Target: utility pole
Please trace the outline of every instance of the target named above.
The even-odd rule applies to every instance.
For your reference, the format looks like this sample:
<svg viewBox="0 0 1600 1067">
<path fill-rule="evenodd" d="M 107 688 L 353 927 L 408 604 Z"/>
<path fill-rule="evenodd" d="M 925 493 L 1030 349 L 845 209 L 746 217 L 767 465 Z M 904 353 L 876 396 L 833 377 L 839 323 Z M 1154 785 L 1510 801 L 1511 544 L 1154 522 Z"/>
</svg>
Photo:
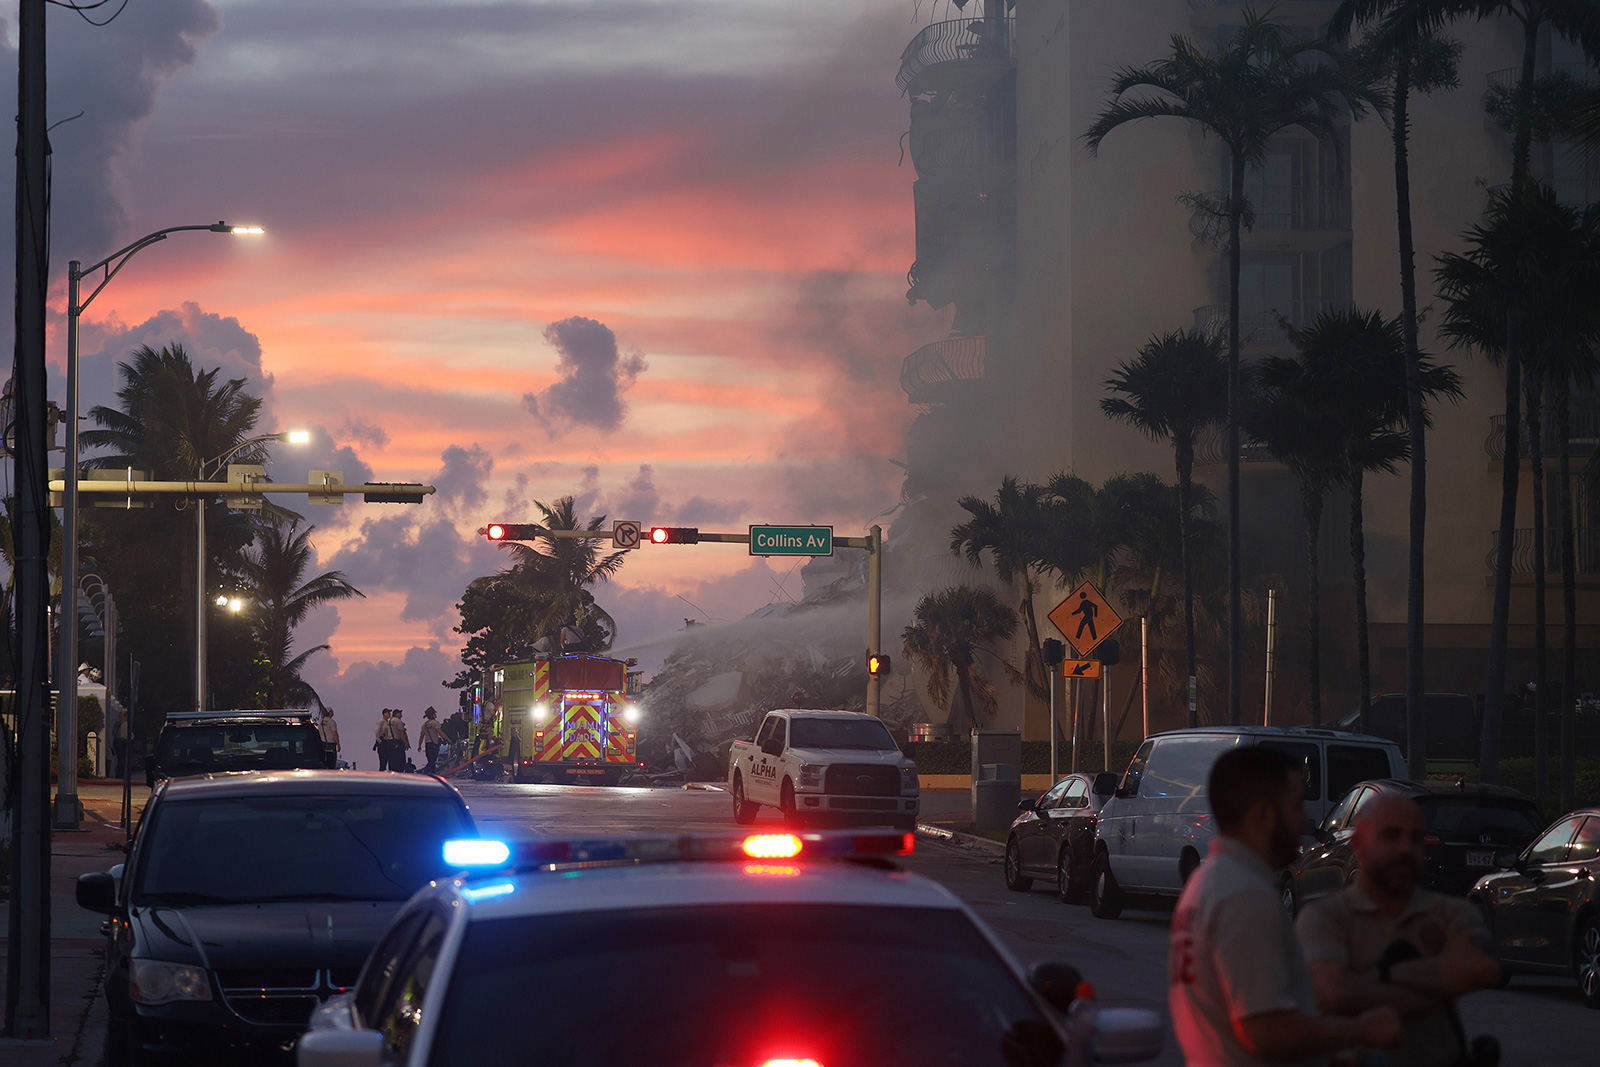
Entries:
<svg viewBox="0 0 1600 1067">
<path fill-rule="evenodd" d="M 15 550 L 15 612 L 17 767 L 12 779 L 13 827 L 8 934 L 6 1034 L 11 1039 L 40 1040 L 49 1038 L 50 931 L 49 724 L 48 720 L 49 642 L 47 550 L 49 533 L 45 344 L 45 315 L 48 262 L 45 0 L 20 0 L 17 146 L 16 151 L 16 285 L 14 369 L 16 506 L 13 534 Z"/>
</svg>

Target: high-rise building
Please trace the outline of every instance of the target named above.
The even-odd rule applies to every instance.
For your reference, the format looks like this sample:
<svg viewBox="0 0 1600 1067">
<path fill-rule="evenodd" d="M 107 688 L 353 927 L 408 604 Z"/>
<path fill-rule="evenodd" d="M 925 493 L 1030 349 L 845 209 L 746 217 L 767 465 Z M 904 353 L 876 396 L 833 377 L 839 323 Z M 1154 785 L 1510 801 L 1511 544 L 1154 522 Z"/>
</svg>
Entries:
<svg viewBox="0 0 1600 1067">
<path fill-rule="evenodd" d="M 902 55 L 896 82 L 909 98 L 917 241 L 907 298 L 951 315 L 952 334 L 907 356 L 901 378 L 911 403 L 924 408 L 910 435 L 907 519 L 943 551 L 961 494 L 992 496 L 1003 473 L 1039 480 L 1064 469 L 1096 483 L 1117 472 L 1154 471 L 1173 480 L 1172 451 L 1101 414 L 1105 379 L 1150 338 L 1180 327 L 1226 330 L 1228 297 L 1224 242 L 1201 204 L 1228 187 L 1227 154 L 1191 123 L 1156 118 L 1117 129 L 1091 158 L 1082 135 L 1106 104 L 1113 70 L 1147 64 L 1168 53 L 1175 33 L 1211 49 L 1240 26 L 1246 5 L 1228 0 L 958 0 L 912 38 Z M 1489 188 L 1510 180 L 1510 138 L 1485 114 L 1485 95 L 1516 80 L 1522 29 L 1510 19 L 1460 22 L 1448 31 L 1464 44 L 1458 89 L 1412 99 L 1411 184 L 1424 348 L 1462 374 L 1466 397 L 1436 407 L 1428 455 L 1427 678 L 1430 690 L 1482 694 L 1492 597 L 1493 542 L 1500 506 L 1503 376 L 1479 352 L 1451 351 L 1433 334 L 1443 312 L 1431 277 L 1435 254 L 1462 248 L 1461 234 L 1481 218 Z M 1343 124 L 1333 144 L 1294 130 L 1275 138 L 1264 162 L 1245 176 L 1256 224 L 1241 240 L 1241 335 L 1246 359 L 1288 350 L 1283 321 L 1303 326 L 1324 310 L 1356 305 L 1398 315 L 1400 307 L 1393 157 L 1388 128 L 1370 116 Z M 1283 654 L 1274 700 L 1276 721 L 1304 721 L 1304 653 L 1294 635 L 1306 628 L 1306 540 L 1295 480 L 1248 440 L 1241 456 L 1246 584 L 1257 591 L 1277 588 Z M 1365 509 L 1374 693 L 1403 687 L 1408 480 L 1402 472 L 1366 480 Z M 1321 532 L 1325 718 L 1356 709 L 1347 497 L 1329 496 Z M 1576 481 L 1581 687 L 1600 689 L 1600 500 Z M 1523 476 L 1514 567 L 1509 683 L 1532 679 L 1532 493 Z M 1557 141 L 1535 146 L 1535 174 L 1573 205 L 1600 199 L 1600 167 Z M 1600 445 L 1600 396 L 1591 389 L 1572 398 L 1573 468 L 1580 472 Z M 1327 0 L 1281 0 L 1272 11 L 1298 37 L 1318 36 L 1337 5 Z M 1547 36 L 1539 48 L 1540 71 L 1596 78 L 1574 45 Z M 1013 687 L 1002 698 L 1002 722 L 1044 738 L 1042 718 Z M 1153 727 L 1179 726 L 1180 694 L 1152 670 Z M 1549 552 L 1551 679 L 1559 678 L 1560 564 Z M 1196 475 L 1221 496 L 1225 469 L 1220 434 L 1205 442 Z M 1247 650 L 1246 715 L 1260 716 L 1265 650 Z M 1546 499 L 1554 529 L 1554 437 L 1545 418 Z"/>
</svg>

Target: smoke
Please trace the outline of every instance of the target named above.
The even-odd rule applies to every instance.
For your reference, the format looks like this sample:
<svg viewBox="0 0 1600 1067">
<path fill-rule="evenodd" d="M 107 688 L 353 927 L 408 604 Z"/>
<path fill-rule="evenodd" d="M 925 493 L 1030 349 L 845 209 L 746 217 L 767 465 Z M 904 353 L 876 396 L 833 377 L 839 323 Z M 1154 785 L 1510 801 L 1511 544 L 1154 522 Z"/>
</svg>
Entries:
<svg viewBox="0 0 1600 1067">
<path fill-rule="evenodd" d="M 538 394 L 524 394 L 523 405 L 530 414 L 544 422 L 553 437 L 566 425 L 585 426 L 604 431 L 616 430 L 628 411 L 623 396 L 647 365 L 642 354 L 621 355 L 614 332 L 602 323 L 578 315 L 549 324 L 542 336 L 559 353 L 559 380 Z"/>
</svg>

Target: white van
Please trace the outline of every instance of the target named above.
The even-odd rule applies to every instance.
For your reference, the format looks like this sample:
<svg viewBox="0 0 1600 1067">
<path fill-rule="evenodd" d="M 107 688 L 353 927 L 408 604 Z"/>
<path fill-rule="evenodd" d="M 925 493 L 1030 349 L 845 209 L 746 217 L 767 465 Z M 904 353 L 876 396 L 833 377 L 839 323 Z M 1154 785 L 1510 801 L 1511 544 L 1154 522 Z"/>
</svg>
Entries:
<svg viewBox="0 0 1600 1067">
<path fill-rule="evenodd" d="M 1281 751 L 1305 767 L 1305 811 L 1314 826 L 1333 804 L 1358 781 L 1407 776 L 1398 745 L 1382 738 L 1328 729 L 1261 727 L 1211 727 L 1171 731 L 1147 738 L 1130 763 L 1117 790 L 1099 814 L 1095 834 L 1095 855 L 1090 881 L 1091 910 L 1101 918 L 1115 918 L 1122 910 L 1125 893 L 1176 897 L 1206 852 L 1215 833 L 1207 793 L 1208 776 L 1216 759 L 1236 746 L 1255 745 Z"/>
</svg>

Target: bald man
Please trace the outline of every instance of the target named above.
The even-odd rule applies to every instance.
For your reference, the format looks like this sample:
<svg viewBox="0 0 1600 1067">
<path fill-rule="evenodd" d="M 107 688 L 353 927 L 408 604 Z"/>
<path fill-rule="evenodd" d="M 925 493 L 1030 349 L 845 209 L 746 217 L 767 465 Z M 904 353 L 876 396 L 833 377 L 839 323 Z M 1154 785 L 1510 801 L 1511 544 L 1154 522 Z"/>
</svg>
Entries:
<svg viewBox="0 0 1600 1067">
<path fill-rule="evenodd" d="M 1349 1015 L 1385 1004 L 1401 1012 L 1402 1044 L 1388 1054 L 1387 1067 L 1455 1067 L 1472 1061 L 1454 1004 L 1460 996 L 1498 983 L 1500 966 L 1488 952 L 1493 942 L 1477 909 L 1466 901 L 1420 888 L 1425 858 L 1425 825 L 1422 807 L 1406 797 L 1382 796 L 1362 808 L 1351 844 L 1359 867 L 1356 881 L 1342 892 L 1312 903 L 1299 918 L 1297 929 L 1321 1010 Z"/>
</svg>

